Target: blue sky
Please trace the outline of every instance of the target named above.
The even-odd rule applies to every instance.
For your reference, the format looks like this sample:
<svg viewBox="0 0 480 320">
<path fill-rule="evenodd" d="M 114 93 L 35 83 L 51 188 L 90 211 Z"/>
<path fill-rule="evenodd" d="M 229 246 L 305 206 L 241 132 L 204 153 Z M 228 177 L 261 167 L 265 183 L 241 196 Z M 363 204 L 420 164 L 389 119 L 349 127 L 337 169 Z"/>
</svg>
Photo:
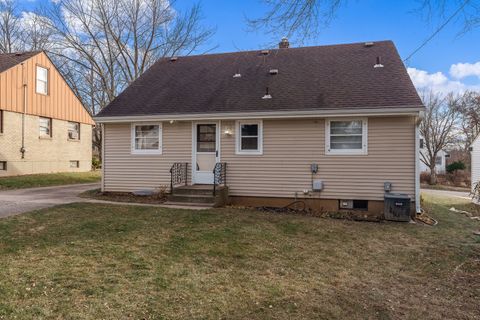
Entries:
<svg viewBox="0 0 480 320">
<path fill-rule="evenodd" d="M 338 11 L 336 19 L 315 38 L 305 45 L 317 45 L 382 40 L 389 39 L 394 41 L 402 58 L 406 57 L 422 43 L 447 18 L 439 16 L 428 22 L 418 11 L 418 1 L 386 1 L 359 0 L 349 1 Z M 463 35 L 458 34 L 462 28 L 461 21 L 455 20 L 449 24 L 426 46 L 409 60 L 407 66 L 414 81 L 418 87 L 434 86 L 440 91 L 455 90 L 462 90 L 466 88 L 480 89 L 480 27 Z M 201 0 L 205 24 L 218 28 L 209 44 L 201 50 L 214 47 L 214 52 L 224 52 L 262 48 L 272 42 L 271 36 L 261 31 L 248 32 L 245 17 L 259 17 L 268 9 L 258 0 Z M 177 0 L 176 7 L 181 10 L 192 5 L 193 1 L 185 0 Z M 458 1 L 448 1 L 447 15 L 453 13 L 458 5 Z M 27 8 L 33 6 L 36 0 L 20 0 Z"/>
</svg>

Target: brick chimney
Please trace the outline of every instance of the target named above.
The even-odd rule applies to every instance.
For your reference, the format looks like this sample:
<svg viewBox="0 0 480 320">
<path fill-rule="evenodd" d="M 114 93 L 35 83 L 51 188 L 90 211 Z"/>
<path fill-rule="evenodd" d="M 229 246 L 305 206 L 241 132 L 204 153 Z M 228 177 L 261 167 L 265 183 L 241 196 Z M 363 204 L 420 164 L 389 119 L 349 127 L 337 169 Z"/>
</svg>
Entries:
<svg viewBox="0 0 480 320">
<path fill-rule="evenodd" d="M 279 44 L 279 48 L 281 49 L 285 49 L 290 47 L 290 42 L 289 44 L 288 38 L 284 37 Z"/>
</svg>

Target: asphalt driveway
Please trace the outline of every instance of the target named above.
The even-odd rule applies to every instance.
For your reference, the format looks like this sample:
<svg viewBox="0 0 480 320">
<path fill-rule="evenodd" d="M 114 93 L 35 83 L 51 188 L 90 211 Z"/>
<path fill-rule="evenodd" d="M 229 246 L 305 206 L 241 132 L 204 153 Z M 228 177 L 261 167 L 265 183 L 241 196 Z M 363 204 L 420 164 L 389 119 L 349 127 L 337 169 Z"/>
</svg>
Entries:
<svg viewBox="0 0 480 320">
<path fill-rule="evenodd" d="M 0 218 L 18 214 L 34 210 L 46 208 L 62 204 L 65 204 L 82 201 L 83 199 L 78 197 L 79 194 L 85 191 L 101 187 L 99 183 L 95 183 L 91 184 L 84 184 L 68 185 L 49 187 L 23 189 L 6 191 L 0 191 Z"/>
</svg>

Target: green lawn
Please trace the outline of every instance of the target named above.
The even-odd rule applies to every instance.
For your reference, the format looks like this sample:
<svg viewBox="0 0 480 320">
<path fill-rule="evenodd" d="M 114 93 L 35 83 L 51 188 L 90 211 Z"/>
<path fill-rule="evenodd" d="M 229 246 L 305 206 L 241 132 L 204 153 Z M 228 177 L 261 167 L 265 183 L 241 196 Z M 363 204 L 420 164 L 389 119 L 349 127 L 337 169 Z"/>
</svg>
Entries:
<svg viewBox="0 0 480 320">
<path fill-rule="evenodd" d="M 21 189 L 25 188 L 42 187 L 62 185 L 84 183 L 90 183 L 99 182 L 101 178 L 101 174 L 100 171 L 90 172 L 66 173 L 39 174 L 9 177 L 0 177 L 0 190 Z"/>
<path fill-rule="evenodd" d="M 480 238 L 471 232 L 480 227 L 480 223 L 447 211 L 452 202 L 426 197 L 426 205 L 440 223 L 436 227 L 398 223 L 373 223 L 265 213 L 233 208 L 197 211 L 91 204 L 72 204 L 0 220 L 0 319 L 362 319 L 476 319 L 480 314 Z M 453 205 L 465 206 L 459 202 Z"/>
</svg>

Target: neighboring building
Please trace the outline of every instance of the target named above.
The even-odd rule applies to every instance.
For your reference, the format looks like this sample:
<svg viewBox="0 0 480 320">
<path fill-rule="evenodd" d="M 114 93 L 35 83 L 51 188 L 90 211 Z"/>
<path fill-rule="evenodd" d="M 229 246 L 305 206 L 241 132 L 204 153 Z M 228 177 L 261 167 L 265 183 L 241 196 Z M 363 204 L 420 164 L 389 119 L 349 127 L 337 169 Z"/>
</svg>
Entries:
<svg viewBox="0 0 480 320">
<path fill-rule="evenodd" d="M 470 147 L 471 155 L 471 184 L 472 192 L 480 181 L 480 136 L 477 136 L 474 140 Z"/>
<path fill-rule="evenodd" d="M 280 49 L 170 58 L 160 60 L 97 115 L 96 120 L 103 124 L 104 144 L 102 190 L 108 191 L 130 192 L 184 183 L 204 185 L 226 183 L 232 203 L 251 206 L 284 206 L 299 198 L 313 208 L 334 211 L 344 208 L 382 214 L 384 207 L 384 182 L 391 182 L 391 192 L 407 194 L 419 210 L 419 143 L 418 132 L 419 114 L 424 108 L 393 43 L 389 41 L 299 48 L 288 48 L 286 41 L 282 41 Z M 173 190 L 183 195 L 191 191 L 178 187 Z M 176 200 L 196 201 L 185 196 L 177 196 Z"/>
<path fill-rule="evenodd" d="M 6 176 L 42 173 L 87 171 L 91 170 L 92 146 L 92 130 L 93 120 L 52 62 L 43 51 L 11 54 L 0 54 L 0 176 Z"/>
<path fill-rule="evenodd" d="M 437 153 L 435 164 L 436 173 L 438 174 L 442 174 L 446 173 L 446 167 L 447 159 L 449 155 L 446 151 L 442 150 Z M 424 146 L 424 142 L 422 138 L 420 141 L 420 159 L 422 159 L 423 154 L 427 155 L 427 151 L 425 147 Z M 425 172 L 430 173 L 430 168 L 422 161 L 420 161 L 420 171 L 421 173 Z"/>
</svg>

